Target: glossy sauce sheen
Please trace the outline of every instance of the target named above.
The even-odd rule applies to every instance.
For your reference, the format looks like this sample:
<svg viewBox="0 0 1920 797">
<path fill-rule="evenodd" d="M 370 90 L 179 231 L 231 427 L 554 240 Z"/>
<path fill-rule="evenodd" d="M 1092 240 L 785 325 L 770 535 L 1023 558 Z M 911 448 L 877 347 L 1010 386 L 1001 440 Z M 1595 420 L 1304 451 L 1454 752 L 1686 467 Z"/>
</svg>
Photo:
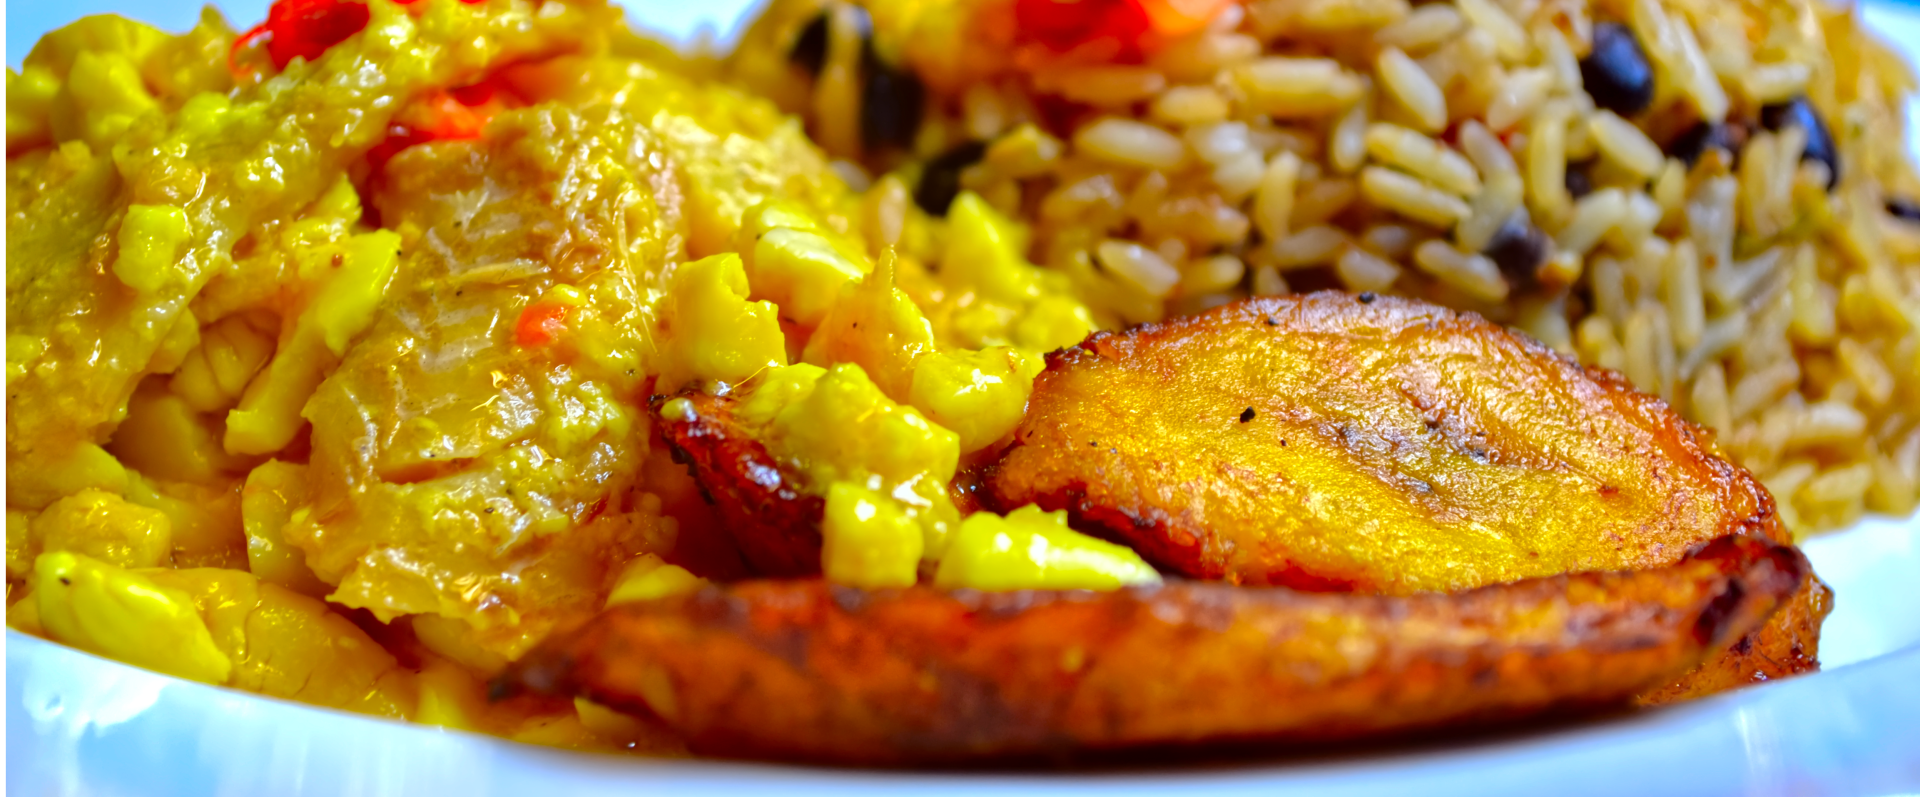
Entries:
<svg viewBox="0 0 1920 797">
<path fill-rule="evenodd" d="M 603 108 L 514 110 L 496 121 L 485 142 L 453 142 L 408 150 L 389 163 L 377 206 L 389 224 L 413 231 L 393 293 L 364 337 L 314 395 L 304 414 L 313 422 L 313 521 L 288 530 L 317 573 L 339 587 L 332 600 L 381 615 L 437 612 L 504 635 L 485 642 L 508 652 L 560 615 L 594 609 L 609 563 L 671 544 L 655 522 L 635 511 L 635 475 L 646 452 L 643 418 L 633 408 L 644 394 L 638 365 L 648 343 L 642 286 L 677 253 L 677 195 L 653 164 L 660 162 L 654 139 L 629 116 Z M 564 286 L 585 299 L 552 342 L 530 348 L 514 332 L 523 309 Z"/>
<path fill-rule="evenodd" d="M 1610 372 L 1588 371 L 1546 348 L 1474 316 L 1398 299 L 1325 294 L 1246 301 L 1193 317 L 1094 338 L 1050 358 L 1012 449 L 987 477 L 989 496 L 1002 509 L 1029 503 L 1072 510 L 1076 527 L 1130 543 L 1163 569 L 1191 577 L 1309 589 L 1393 593 L 1458 590 L 1557 573 L 1654 567 L 1672 562 L 1694 543 L 1735 531 L 1784 540 L 1767 494 L 1746 472 L 1713 455 L 1693 427 Z"/>
</svg>

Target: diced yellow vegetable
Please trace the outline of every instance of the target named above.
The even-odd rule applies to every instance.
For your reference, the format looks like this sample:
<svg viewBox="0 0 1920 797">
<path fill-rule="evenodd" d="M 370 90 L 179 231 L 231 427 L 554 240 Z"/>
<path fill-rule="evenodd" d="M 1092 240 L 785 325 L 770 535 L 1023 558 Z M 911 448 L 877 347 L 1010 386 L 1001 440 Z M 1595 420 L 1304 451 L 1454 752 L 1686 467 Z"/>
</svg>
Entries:
<svg viewBox="0 0 1920 797">
<path fill-rule="evenodd" d="M 247 541 L 248 570 L 262 580 L 313 597 L 324 597 L 332 588 L 318 579 L 306 565 L 305 554 L 285 541 L 281 533 L 298 512 L 304 512 L 310 499 L 307 465 L 272 460 L 256 468 L 249 474 L 241 493 L 241 514 Z"/>
<path fill-rule="evenodd" d="M 174 121 L 182 129 L 204 134 L 214 131 L 228 116 L 232 109 L 232 100 L 225 93 L 208 92 L 193 95 L 181 107 Z"/>
<path fill-rule="evenodd" d="M 150 378 L 141 385 L 129 402 L 127 416 L 107 445 L 107 450 L 128 467 L 143 473 L 166 474 L 172 479 L 205 484 L 223 480 L 243 472 L 250 463 L 246 459 L 226 453 L 217 434 L 217 421 L 200 415 L 181 396 L 169 391 L 164 382 Z"/>
<path fill-rule="evenodd" d="M 416 677 L 418 699 L 417 708 L 411 719 L 420 723 L 467 731 L 485 731 L 487 708 L 484 685 L 468 671 L 450 662 L 430 658 Z"/>
<path fill-rule="evenodd" d="M 400 239 L 398 234 L 389 230 L 377 230 L 351 237 L 345 244 L 340 267 L 325 284 L 307 312 L 312 316 L 327 347 L 336 356 L 343 356 L 351 340 L 371 323 L 375 309 L 391 282 L 399 259 Z"/>
<path fill-rule="evenodd" d="M 159 511 L 129 503 L 118 495 L 89 489 L 55 502 L 30 522 L 29 548 L 36 553 L 62 551 L 80 554 L 124 568 L 158 567 L 171 565 L 173 552 L 171 519 Z"/>
<path fill-rule="evenodd" d="M 821 377 L 826 376 L 826 369 L 806 363 L 796 363 L 791 365 L 770 369 L 760 376 L 758 382 L 738 407 L 739 417 L 749 426 L 765 426 L 772 423 L 782 410 L 811 394 Z"/>
<path fill-rule="evenodd" d="M 669 564 L 656 554 L 644 553 L 627 564 L 616 579 L 605 605 L 653 600 L 658 598 L 695 591 L 707 585 L 707 581 L 676 565 Z"/>
<path fill-rule="evenodd" d="M 1065 511 L 1049 513 L 1028 505 L 1002 517 L 981 511 L 966 518 L 953 538 L 936 572 L 935 583 L 940 587 L 1003 591 L 1030 589 L 1070 589 L 1113 590 L 1127 585 L 1157 583 L 1161 577 L 1130 548 L 1083 535 L 1067 528 Z"/>
<path fill-rule="evenodd" d="M 1015 323 L 1013 330 L 1013 342 L 1030 352 L 1041 353 L 1078 344 L 1093 332 L 1097 326 L 1088 308 L 1079 301 L 1060 295 L 1044 296 L 1031 305 L 1024 316 Z"/>
<path fill-rule="evenodd" d="M 818 231 L 822 229 L 817 220 L 808 212 L 794 203 L 780 199 L 769 199 L 747 210 L 742 216 L 740 229 L 735 238 L 735 249 L 744 251 L 752 248 L 752 243 L 765 234 L 776 229 L 786 228 L 801 231 Z"/>
<path fill-rule="evenodd" d="M 7 466 L 7 502 L 10 507 L 33 509 L 43 508 L 59 498 L 89 488 L 122 494 L 127 488 L 129 473 L 114 457 L 99 446 L 91 443 L 76 443 L 58 451 L 36 451 L 33 458 L 9 456 Z"/>
<path fill-rule="evenodd" d="M 477 672 L 496 672 L 508 664 L 506 657 L 479 644 L 475 637 L 473 626 L 462 620 L 431 614 L 412 615 L 409 621 L 416 637 L 428 650 Z"/>
<path fill-rule="evenodd" d="M 59 79 L 45 68 L 29 66 L 18 72 L 8 68 L 5 87 L 6 95 L 6 146 L 9 151 L 17 152 L 51 142 L 50 106 L 60 87 Z"/>
<path fill-rule="evenodd" d="M 73 69 L 78 57 L 84 52 L 107 52 L 121 54 L 139 62 L 169 39 L 169 35 L 154 26 L 116 14 L 100 14 L 83 17 L 42 37 L 25 56 L 23 65 L 45 69 L 58 76 L 63 76 Z"/>
<path fill-rule="evenodd" d="M 206 413 L 223 412 L 232 408 L 256 373 L 263 367 L 274 352 L 277 321 L 270 316 L 260 317 L 253 313 L 226 317 L 202 329 L 199 346 L 188 354 L 169 382 L 170 389 L 181 396 L 193 410 Z"/>
<path fill-rule="evenodd" d="M 214 644 L 208 628 L 189 596 L 180 590 L 164 588 L 145 576 L 76 553 L 56 552 L 41 555 L 36 563 L 36 595 L 42 627 L 55 641 L 135 665 L 184 678 L 216 684 L 225 683 L 233 669 L 233 661 Z"/>
<path fill-rule="evenodd" d="M 138 473 L 131 473 L 125 496 L 129 503 L 157 510 L 167 516 L 171 524 L 174 564 L 179 567 L 243 567 L 246 561 L 247 544 L 240 505 L 240 483 L 200 484 L 146 478 Z"/>
<path fill-rule="evenodd" d="M 931 324 L 912 299 L 895 286 L 896 265 L 891 254 L 883 256 L 872 272 L 859 281 L 842 287 L 840 297 L 807 344 L 803 360 L 823 367 L 838 363 L 858 364 L 887 395 L 899 402 L 909 399 L 913 367 L 918 358 L 935 349 Z"/>
<path fill-rule="evenodd" d="M 836 249 L 828 239 L 819 233 L 788 228 L 778 228 L 765 233 L 752 245 L 748 275 L 754 296 L 762 297 L 777 304 L 785 316 L 802 325 L 815 326 L 825 317 L 844 285 L 863 276 L 871 266 L 863 259 L 851 259 Z"/>
<path fill-rule="evenodd" d="M 1000 346 L 973 352 L 938 352 L 924 357 L 916 364 L 911 394 L 912 404 L 936 423 L 957 433 L 962 453 L 979 450 L 1000 439 L 1013 429 L 1023 417 L 1038 362 L 1010 347 Z"/>
<path fill-rule="evenodd" d="M 843 481 L 864 483 L 869 475 L 881 476 L 888 489 L 900 484 L 929 501 L 933 495 L 943 496 L 958 464 L 958 438 L 950 431 L 933 424 L 912 407 L 899 405 L 888 399 L 858 365 L 847 363 L 828 368 L 805 397 L 787 406 L 776 417 L 771 435 L 776 456 L 791 457 L 817 486 Z"/>
<path fill-rule="evenodd" d="M 391 231 L 379 230 L 349 237 L 340 253 L 340 267 L 327 275 L 312 304 L 297 318 L 292 336 L 286 338 L 264 371 L 249 383 L 237 407 L 228 414 L 224 447 L 234 454 L 272 454 L 288 445 L 305 422 L 301 415 L 306 402 L 355 337 L 371 323 L 373 311 L 391 283 L 399 252 L 399 236 Z M 340 206 L 340 212 L 357 206 L 356 194 L 337 185 L 320 203 Z"/>
<path fill-rule="evenodd" d="M 337 361 L 318 336 L 300 329 L 248 385 L 236 407 L 228 413 L 223 445 L 229 453 L 263 455 L 277 452 L 291 442 L 305 422 L 301 413 L 308 399 Z"/>
<path fill-rule="evenodd" d="M 114 273 L 124 283 L 138 291 L 149 292 L 157 290 L 175 273 L 175 264 L 184 245 L 190 238 L 190 229 L 184 210 L 177 207 L 157 205 L 132 205 L 127 210 L 118 233 L 119 253 L 112 266 Z"/>
<path fill-rule="evenodd" d="M 200 344 L 200 324 L 191 311 L 185 311 L 179 315 L 160 342 L 148 364 L 149 370 L 155 374 L 172 374 Z"/>
<path fill-rule="evenodd" d="M 221 568 L 133 571 L 160 587 L 186 596 L 199 613 L 214 644 L 233 664 L 227 685 L 264 694 L 376 715 L 402 717 L 410 715 L 416 703 L 412 671 L 399 667 L 395 658 L 353 623 L 318 600 L 260 581 L 245 571 Z"/>
<path fill-rule="evenodd" d="M 1023 257 L 1024 238 L 1017 225 L 994 210 L 978 194 L 964 190 L 954 201 L 949 212 L 949 238 L 941 263 L 941 275 L 953 287 L 971 289 L 988 298 L 999 301 L 1024 303 L 1041 295 L 1034 274 L 1035 269 Z"/>
<path fill-rule="evenodd" d="M 825 577 L 832 582 L 870 589 L 907 587 L 914 585 L 925 542 L 920 525 L 890 497 L 850 482 L 834 482 L 828 490 L 821 529 L 823 538 L 822 567 Z"/>
<path fill-rule="evenodd" d="M 135 62 L 125 54 L 105 51 L 82 51 L 74 58 L 71 69 L 56 98 L 52 127 L 56 141 L 83 139 L 98 152 L 108 149 L 140 115 L 160 109 L 158 103 L 146 89 Z"/>
<path fill-rule="evenodd" d="M 661 377 L 663 391 L 673 389 L 692 379 L 739 383 L 767 368 L 786 364 L 785 340 L 779 324 L 777 307 L 768 302 L 748 302 L 749 285 L 740 256 L 726 253 L 680 265 L 673 278 L 661 321 L 669 331 L 675 362 Z"/>
<path fill-rule="evenodd" d="M 31 589 L 23 586 L 24 591 L 6 610 L 6 623 L 8 627 L 30 634 L 44 637 L 48 635 L 39 619 L 39 603 Z"/>
<path fill-rule="evenodd" d="M 601 740 L 617 748 L 668 751 L 684 750 L 684 743 L 680 737 L 655 719 L 641 717 L 611 709 L 583 698 L 576 698 L 574 702 L 576 714 L 581 725 Z"/>
<path fill-rule="evenodd" d="M 873 491 L 872 501 L 884 504 L 887 512 L 898 514 L 919 529 L 923 538 L 915 556 L 933 558 L 944 548 L 946 536 L 959 517 L 946 490 L 957 468 L 960 449 L 956 434 L 929 421 L 914 408 L 894 403 L 852 362 L 824 369 L 801 364 L 769 371 L 741 406 L 741 420 L 759 428 L 771 454 L 799 474 L 808 489 L 827 498 L 836 484 L 845 483 Z M 848 517 L 865 522 L 849 496 L 843 496 L 848 514 L 843 517 L 849 535 L 880 535 L 882 530 L 857 528 Z M 850 565 L 850 573 L 866 566 Z"/>
</svg>

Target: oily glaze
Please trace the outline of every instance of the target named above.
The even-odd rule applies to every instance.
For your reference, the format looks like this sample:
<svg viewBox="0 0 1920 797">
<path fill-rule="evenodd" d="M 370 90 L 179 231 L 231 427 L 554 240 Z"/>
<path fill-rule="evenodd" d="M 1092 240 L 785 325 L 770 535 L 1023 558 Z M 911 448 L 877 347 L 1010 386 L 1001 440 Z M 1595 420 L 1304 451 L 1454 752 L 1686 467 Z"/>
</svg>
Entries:
<svg viewBox="0 0 1920 797">
<path fill-rule="evenodd" d="M 1396 298 L 1329 294 L 1251 300 L 1172 322 L 1094 338 L 1051 357 L 1012 447 L 985 480 L 993 501 L 1003 509 L 1030 503 L 1071 510 L 1082 525 L 1139 547 L 1156 563 L 1190 577 L 1311 589 L 1388 593 L 1462 589 L 1557 573 L 1655 566 L 1672 562 L 1689 546 L 1734 529 L 1781 539 L 1768 496 L 1749 475 L 1714 455 L 1689 424 L 1607 373 L 1586 371 L 1545 348 L 1474 316 Z"/>
<path fill-rule="evenodd" d="M 1672 562 L 1688 547 L 1732 531 L 1785 542 L 1770 496 L 1751 475 L 1719 458 L 1695 428 L 1609 372 L 1583 369 L 1538 344 L 1470 315 L 1399 298 L 1330 294 L 1251 300 L 1190 318 L 1091 339 L 1050 359 L 1012 449 L 986 476 L 987 495 L 1003 509 L 1030 502 L 1071 511 L 1079 528 L 1133 544 L 1158 566 L 1186 576 L 1317 590 L 1395 594 L 1463 589 L 1556 573 L 1652 567 Z M 1818 628 L 1830 605 L 1825 585 L 1810 577 L 1790 605 L 1751 639 L 1648 701 L 1661 702 L 1817 669 Z"/>
<path fill-rule="evenodd" d="M 920 763 L 1157 745 L 1257 740 L 1269 752 L 1299 742 L 1381 735 L 1447 723 L 1483 722 L 1614 703 L 1672 677 L 1752 628 L 1800 583 L 1808 569 L 1797 550 L 1732 535 L 1673 565 L 1636 572 L 1555 576 L 1448 595 L 1397 597 L 1307 594 L 1286 590 L 1180 583 L 1110 592 L 859 591 L 815 580 L 746 582 L 655 602 L 620 605 L 529 654 L 494 685 L 499 695 L 521 690 L 576 695 L 657 717 L 686 735 L 696 753 L 862 763 Z"/>
</svg>

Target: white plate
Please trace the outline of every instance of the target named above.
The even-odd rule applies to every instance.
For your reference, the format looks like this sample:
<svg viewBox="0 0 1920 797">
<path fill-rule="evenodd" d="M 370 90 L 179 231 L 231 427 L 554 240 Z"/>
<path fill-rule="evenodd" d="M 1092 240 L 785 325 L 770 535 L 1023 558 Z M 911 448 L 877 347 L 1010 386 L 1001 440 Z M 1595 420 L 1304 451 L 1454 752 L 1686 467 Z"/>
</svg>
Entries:
<svg viewBox="0 0 1920 797">
<path fill-rule="evenodd" d="M 1826 671 L 1684 705 L 1579 724 L 1338 756 L 1217 766 L 1067 773 L 948 772 L 901 773 L 582 755 L 343 713 L 160 676 L 13 632 L 6 632 L 6 791 L 16 795 L 405 795 L 621 795 L 781 790 L 784 794 L 959 793 L 985 790 L 1096 795 L 1147 793 L 1370 795 L 1630 794 L 1861 795 L 1920 794 L 1920 600 L 1912 596 L 1920 574 L 1920 518 L 1872 520 L 1804 545 L 1817 570 L 1836 590 L 1836 608 L 1824 627 L 1821 656 Z M 8 7 L 7 60 L 15 65 L 41 32 L 85 13 L 119 11 L 177 29 L 192 23 L 191 2 L 126 0 L 69 0 Z M 683 40 L 702 24 L 729 30 L 745 2 L 661 3 L 646 13 L 651 26 Z M 1865 13 L 1875 28 L 1920 61 L 1920 9 L 1871 3 Z M 238 21 L 262 17 L 266 0 L 221 3 Z M 1920 153 L 1920 125 L 1910 125 L 1909 138 Z M 1920 123 L 1920 102 L 1908 114 Z"/>
</svg>

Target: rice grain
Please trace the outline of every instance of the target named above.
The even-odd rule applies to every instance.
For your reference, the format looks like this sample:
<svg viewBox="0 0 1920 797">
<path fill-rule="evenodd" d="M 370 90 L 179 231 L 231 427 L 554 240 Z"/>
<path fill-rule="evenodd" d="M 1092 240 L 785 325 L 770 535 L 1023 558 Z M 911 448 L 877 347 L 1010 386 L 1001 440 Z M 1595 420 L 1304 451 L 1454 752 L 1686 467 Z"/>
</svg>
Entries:
<svg viewBox="0 0 1920 797">
<path fill-rule="evenodd" d="M 1375 160 L 1415 175 L 1442 189 L 1463 197 L 1477 194 L 1481 189 L 1481 184 L 1472 163 L 1459 153 L 1444 146 L 1431 137 L 1400 126 L 1386 123 L 1376 123 L 1368 127 L 1365 137 L 1366 150 Z"/>
<path fill-rule="evenodd" d="M 1377 166 L 1367 166 L 1361 173 L 1361 193 L 1374 204 L 1393 211 L 1413 220 L 1421 221 L 1440 228 L 1450 228 L 1468 216 L 1469 208 L 1465 201 L 1404 173 Z"/>
<path fill-rule="evenodd" d="M 1345 109 L 1361 97 L 1365 87 L 1359 77 L 1343 69 L 1337 60 L 1319 58 L 1267 57 L 1237 67 L 1234 71 L 1235 82 L 1244 94 L 1251 109 L 1276 118 L 1310 118 L 1331 115 Z"/>
<path fill-rule="evenodd" d="M 1255 197 L 1254 211 L 1252 216 L 1255 228 L 1269 241 L 1285 238 L 1290 229 L 1295 197 L 1295 188 L 1302 161 L 1291 152 L 1282 152 L 1268 164 Z"/>
<path fill-rule="evenodd" d="M 1398 102 L 1427 133 L 1438 133 L 1446 127 L 1448 118 L 1446 97 L 1440 88 L 1419 65 L 1398 48 L 1390 46 L 1381 51 L 1375 62 L 1376 72 L 1386 93 Z"/>
<path fill-rule="evenodd" d="M 1666 158 L 1660 147 L 1638 128 L 1611 111 L 1601 110 L 1589 118 L 1589 130 L 1596 146 L 1609 159 L 1642 180 L 1650 179 L 1659 173 L 1666 163 Z"/>
<path fill-rule="evenodd" d="M 1491 260 L 1481 255 L 1463 253 L 1438 240 L 1429 240 L 1415 249 L 1414 260 L 1421 270 L 1482 301 L 1495 302 L 1505 299 L 1511 289 Z"/>
<path fill-rule="evenodd" d="M 1074 148 L 1081 153 L 1119 164 L 1162 170 L 1171 170 L 1179 167 L 1185 160 L 1185 147 L 1179 138 L 1159 127 L 1116 117 L 1106 117 L 1079 131 L 1074 137 Z"/>
<path fill-rule="evenodd" d="M 1124 282 L 1155 298 L 1165 298 L 1180 281 L 1180 272 L 1154 251 L 1135 242 L 1115 239 L 1108 239 L 1099 243 L 1094 255 L 1101 266 Z"/>
</svg>

